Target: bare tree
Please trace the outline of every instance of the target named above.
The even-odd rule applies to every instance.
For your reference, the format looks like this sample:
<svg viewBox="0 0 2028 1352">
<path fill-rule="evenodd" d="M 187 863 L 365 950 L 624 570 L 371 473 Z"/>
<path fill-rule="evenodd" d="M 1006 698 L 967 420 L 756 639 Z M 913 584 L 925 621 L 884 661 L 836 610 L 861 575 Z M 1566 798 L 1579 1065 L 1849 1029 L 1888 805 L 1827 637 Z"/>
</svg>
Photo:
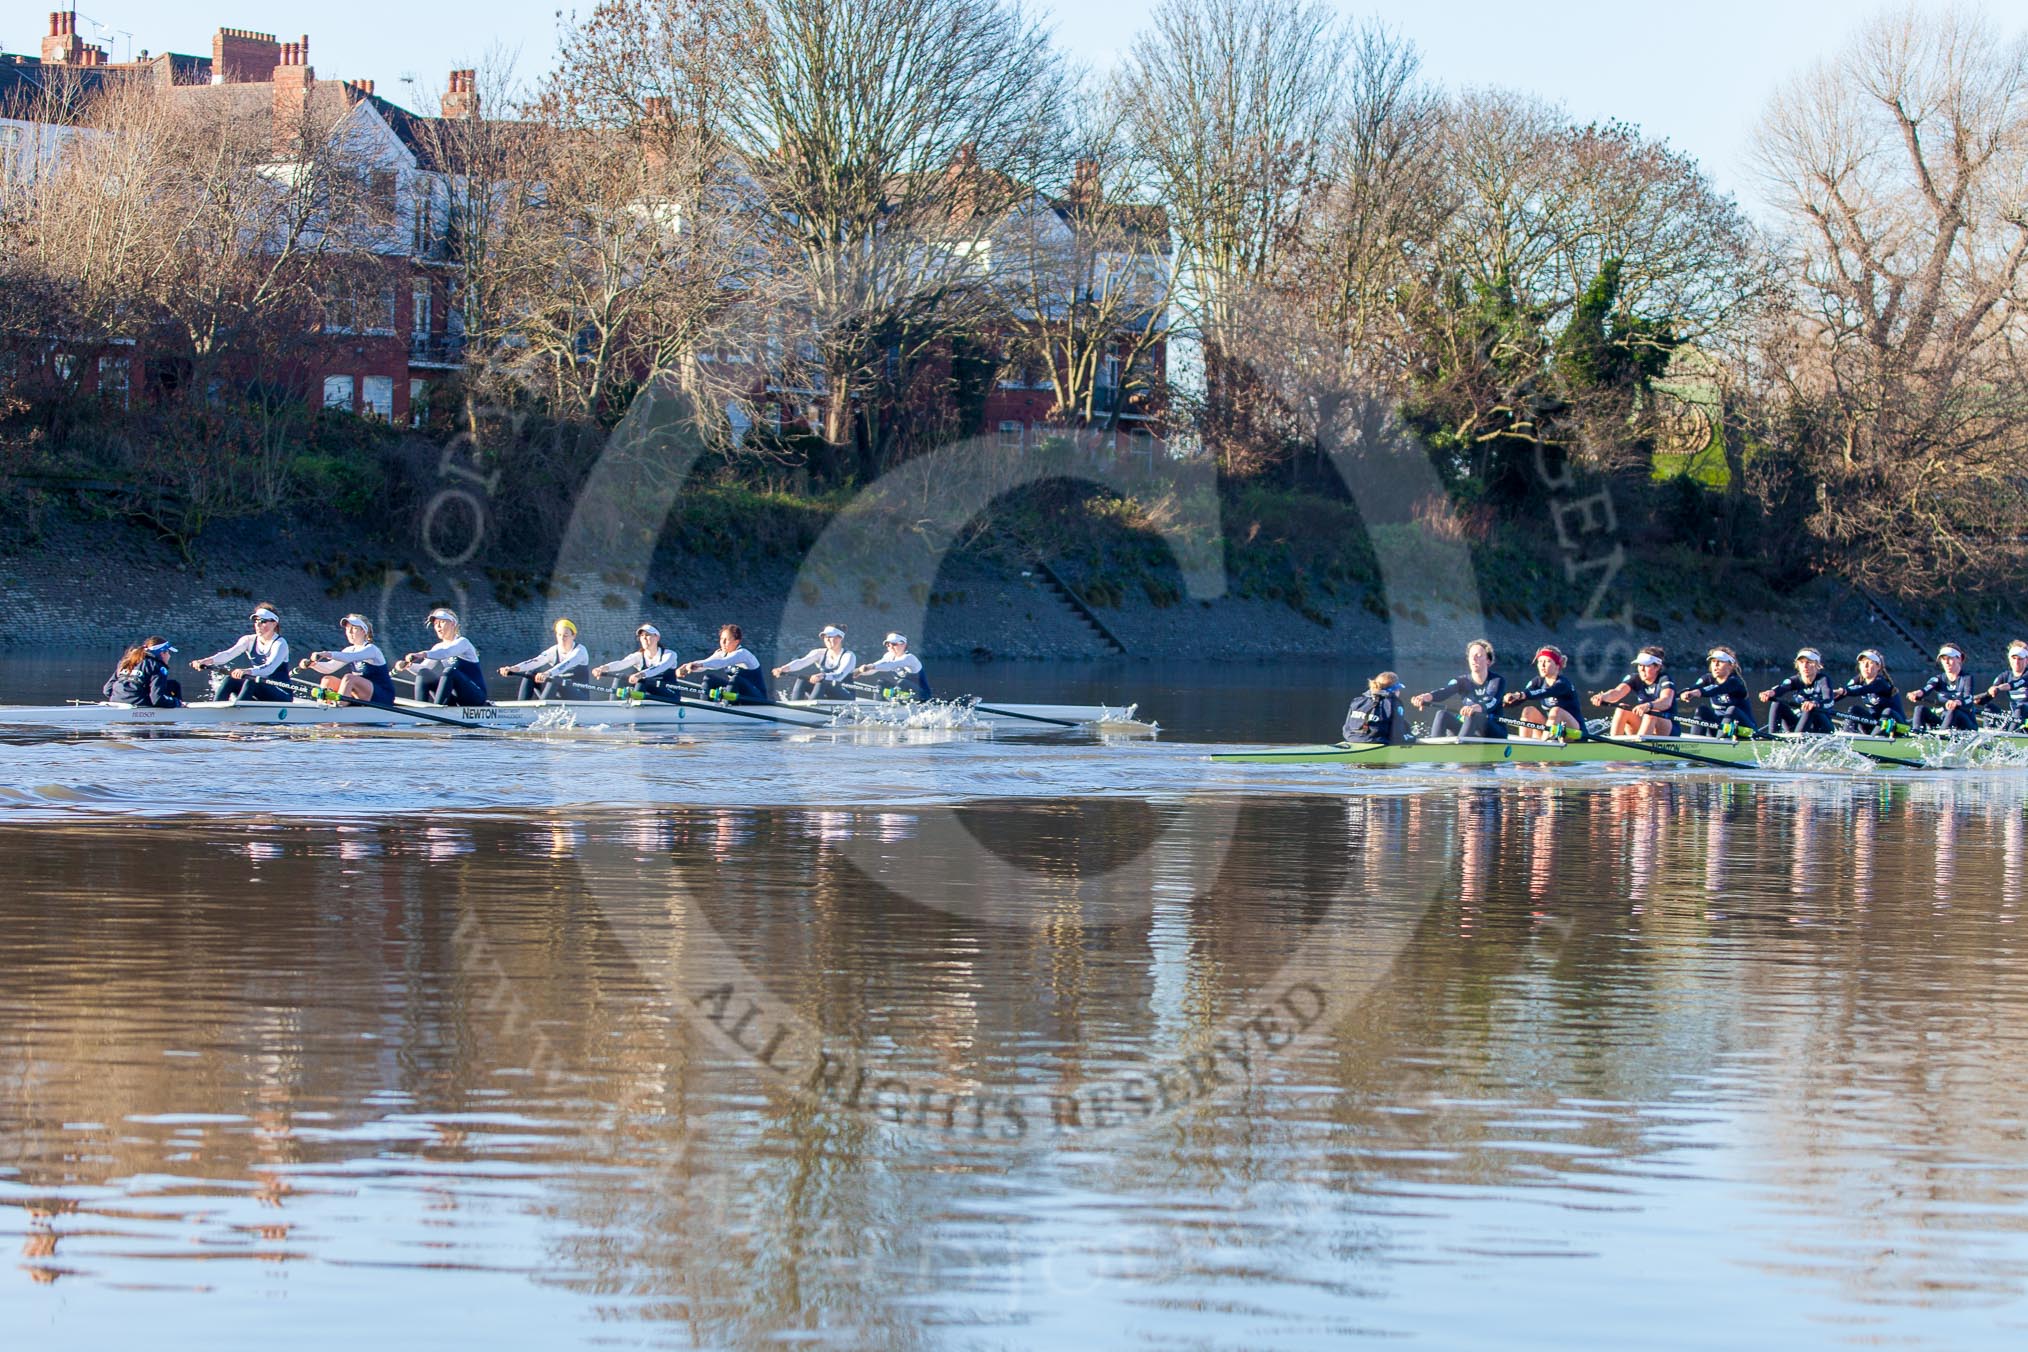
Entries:
<svg viewBox="0 0 2028 1352">
<path fill-rule="evenodd" d="M 1342 106 L 1339 76 L 1350 42 L 1349 32 L 1328 7 L 1310 0 L 1164 0 L 1136 42 L 1121 78 L 1123 98 L 1136 113 L 1135 137 L 1157 191 L 1170 212 L 1184 301 L 1204 342 L 1208 403 L 1214 419 L 1236 412 L 1246 380 L 1222 357 L 1237 337 L 1236 308 L 1263 285 L 1278 253 L 1296 233 L 1324 180 L 1327 143 Z"/>
<path fill-rule="evenodd" d="M 1159 357 L 1173 330 L 1175 274 L 1166 211 L 1138 193 L 1137 167 L 1118 102 L 1102 95 L 1084 99 L 1066 132 L 1067 163 L 1031 197 L 1015 206 L 992 236 L 993 276 L 1008 308 L 1002 321 L 1011 336 L 1005 370 L 1016 379 L 1045 379 L 1054 394 L 1053 418 L 1114 429 L 1132 403 L 1150 408 L 1166 375 Z"/>
<path fill-rule="evenodd" d="M 809 349 L 826 442 L 841 448 L 857 440 L 860 472 L 877 469 L 879 430 L 872 424 L 883 398 L 908 389 L 922 363 L 991 310 L 983 272 L 990 231 L 1054 155 L 1065 79 L 1046 35 L 1012 0 L 730 0 L 703 38 L 720 57 L 715 69 L 724 95 L 718 122 L 763 208 L 758 243 L 787 261 L 779 319 L 784 356 Z"/>
<path fill-rule="evenodd" d="M 1817 447 L 1822 487 L 1813 526 L 1863 578 L 1909 590 L 1943 579 L 1986 575 L 2021 562 L 2022 454 L 2028 443 L 2028 152 L 2028 34 L 2004 35 L 1975 10 L 1908 6 L 1877 17 L 1839 56 L 1798 78 L 1770 104 L 1756 146 L 1769 192 L 1794 229 L 1794 285 L 1801 302 L 1789 375 L 1793 398 L 1825 423 Z"/>
</svg>

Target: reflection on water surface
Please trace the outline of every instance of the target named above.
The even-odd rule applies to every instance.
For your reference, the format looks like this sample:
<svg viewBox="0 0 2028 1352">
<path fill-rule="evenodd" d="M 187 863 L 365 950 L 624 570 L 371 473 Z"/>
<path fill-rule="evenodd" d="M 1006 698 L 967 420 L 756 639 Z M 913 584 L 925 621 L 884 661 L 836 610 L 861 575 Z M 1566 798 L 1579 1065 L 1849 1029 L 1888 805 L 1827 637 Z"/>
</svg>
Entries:
<svg viewBox="0 0 2028 1352">
<path fill-rule="evenodd" d="M 1626 774 L 1338 778 L 1335 793 L 1011 799 L 940 805 L 610 810 L 347 822 L 240 817 L 69 821 L 0 828 L 10 884 L 0 898 L 0 1235 L 17 1256 L 0 1281 L 0 1320 L 75 1345 L 246 1340 L 286 1319 L 291 1345 L 355 1348 L 370 1337 L 459 1345 L 750 1346 L 791 1338 L 851 1347 L 1320 1346 L 1362 1335 L 1457 1343 L 2016 1343 L 2024 1326 L 2028 983 L 2017 926 L 2028 876 L 2023 784 L 2003 776 L 1786 780 Z M 736 985 L 865 1081 L 767 1069 L 760 1025 L 697 1004 L 714 982 Z M 1218 1048 L 1293 970 L 1325 978 L 1327 1019 Z"/>
</svg>

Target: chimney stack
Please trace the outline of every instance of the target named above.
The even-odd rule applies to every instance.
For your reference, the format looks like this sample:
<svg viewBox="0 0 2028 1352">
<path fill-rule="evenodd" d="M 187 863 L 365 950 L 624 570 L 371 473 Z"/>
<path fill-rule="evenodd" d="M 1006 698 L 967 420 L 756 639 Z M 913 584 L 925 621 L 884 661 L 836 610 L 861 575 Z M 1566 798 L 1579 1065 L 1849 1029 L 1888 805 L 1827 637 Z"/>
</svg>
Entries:
<svg viewBox="0 0 2028 1352">
<path fill-rule="evenodd" d="M 299 41 L 281 44 L 280 59 L 272 73 L 273 134 L 278 153 L 293 153 L 302 142 L 302 126 L 315 80 L 314 71 L 308 63 L 308 40 L 305 34 Z"/>
<path fill-rule="evenodd" d="M 44 63 L 57 64 L 79 64 L 84 47 L 76 32 L 77 15 L 74 10 L 49 14 L 49 33 L 42 39 L 41 58 Z"/>
<path fill-rule="evenodd" d="M 1074 204 L 1082 209 L 1092 209 L 1100 205 L 1102 197 L 1098 160 L 1080 157 L 1076 162 L 1071 197 Z"/>
<path fill-rule="evenodd" d="M 472 69 L 451 70 L 449 88 L 441 102 L 441 115 L 448 119 L 460 120 L 477 116 L 481 107 L 476 90 L 476 71 Z"/>
<path fill-rule="evenodd" d="M 212 47 L 212 82 L 222 84 L 269 82 L 274 70 L 281 62 L 281 48 L 274 35 L 232 28 L 221 28 L 215 31 Z"/>
</svg>

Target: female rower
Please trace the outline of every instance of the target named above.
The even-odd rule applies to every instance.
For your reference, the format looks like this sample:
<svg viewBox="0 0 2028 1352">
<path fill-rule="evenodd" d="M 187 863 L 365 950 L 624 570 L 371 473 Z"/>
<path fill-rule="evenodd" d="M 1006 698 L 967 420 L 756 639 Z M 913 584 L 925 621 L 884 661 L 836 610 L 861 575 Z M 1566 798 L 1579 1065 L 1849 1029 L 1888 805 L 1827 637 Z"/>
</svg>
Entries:
<svg viewBox="0 0 2028 1352">
<path fill-rule="evenodd" d="M 126 650 L 116 667 L 116 671 L 103 685 L 103 696 L 108 703 L 153 708 L 177 708 L 183 705 L 179 683 L 168 674 L 167 659 L 177 651 L 164 637 L 152 634 Z"/>
<path fill-rule="evenodd" d="M 837 625 L 827 625 L 820 632 L 820 645 L 799 658 L 772 669 L 772 675 L 778 679 L 786 674 L 797 675 L 786 698 L 853 698 L 845 683 L 857 664 L 856 655 L 844 646 L 845 632 Z"/>
<path fill-rule="evenodd" d="M 882 659 L 856 667 L 853 671 L 854 676 L 875 675 L 884 678 L 879 682 L 881 698 L 911 698 L 927 700 L 933 697 L 920 658 L 908 651 L 908 639 L 897 632 L 889 632 L 884 641 L 885 655 Z"/>
<path fill-rule="evenodd" d="M 1504 701 L 1506 679 L 1494 670 L 1495 652 L 1491 641 L 1480 639 L 1469 644 L 1466 650 L 1468 671 L 1435 690 L 1414 696 L 1410 702 L 1417 710 L 1458 697 L 1461 701 L 1456 714 L 1458 737 L 1505 737 L 1506 730 L 1495 714 Z M 1440 709 L 1430 718 L 1429 737 L 1448 735 L 1451 715 L 1448 709 Z"/>
<path fill-rule="evenodd" d="M 1679 701 L 1691 701 L 1702 698 L 1706 701 L 1703 719 L 1695 719 L 1687 716 L 1677 721 L 1695 723 L 1705 731 L 1728 737 L 1742 735 L 1751 737 L 1758 732 L 1746 686 L 1739 672 L 1739 663 L 1731 649 L 1720 646 L 1712 649 L 1707 655 L 1708 676 L 1678 693 Z"/>
<path fill-rule="evenodd" d="M 1769 706 L 1770 729 L 1775 732 L 1826 734 L 1831 732 L 1830 712 L 1833 708 L 1834 690 L 1818 650 L 1806 647 L 1798 651 L 1794 660 L 1796 674 L 1759 693 L 1759 699 Z"/>
<path fill-rule="evenodd" d="M 1964 669 L 1964 654 L 1958 644 L 1946 643 L 1938 650 L 1937 659 L 1942 671 L 1906 696 L 1911 708 L 1911 722 L 1918 731 L 1929 726 L 1945 730 L 1972 730 L 1976 728 L 1974 713 L 1975 681 Z M 1925 700 L 1936 700 L 1935 707 L 1925 707 Z"/>
<path fill-rule="evenodd" d="M 2018 640 L 2010 641 L 2007 652 L 2009 670 L 1998 675 L 1977 702 L 1982 705 L 1992 704 L 2004 693 L 2011 703 L 2005 718 L 2010 726 L 2019 726 L 2028 714 L 2028 641 Z"/>
<path fill-rule="evenodd" d="M 644 692 L 671 697 L 681 694 L 668 677 L 676 664 L 677 658 L 661 647 L 659 629 L 648 623 L 643 623 L 637 630 L 637 651 L 611 663 L 592 668 L 591 675 L 596 678 L 627 673 L 627 684 L 637 687 Z"/>
<path fill-rule="evenodd" d="M 278 611 L 272 603 L 260 602 L 249 616 L 255 630 L 224 651 L 191 662 L 194 670 L 227 667 L 226 678 L 219 688 L 217 698 L 277 702 L 293 701 L 294 693 L 288 681 L 290 661 L 287 641 L 280 636 Z"/>
<path fill-rule="evenodd" d="M 1837 715 L 1841 722 L 1860 731 L 1890 736 L 1904 728 L 1897 719 L 1896 702 L 1897 689 L 1887 671 L 1885 658 L 1877 649 L 1867 649 L 1857 655 L 1857 678 L 1833 690 L 1833 703 L 1849 699 L 1858 701 L 1852 711 Z"/>
<path fill-rule="evenodd" d="M 1537 651 L 1534 659 L 1538 678 L 1519 691 L 1508 692 L 1503 698 L 1503 705 L 1540 705 L 1523 709 L 1519 718 L 1525 726 L 1519 729 L 1522 736 L 1538 739 L 1550 738 L 1552 726 L 1582 733 L 1579 698 L 1574 687 L 1564 674 L 1568 659 L 1557 647 L 1546 645 Z"/>
<path fill-rule="evenodd" d="M 1665 653 L 1661 647 L 1650 645 L 1636 653 L 1632 671 L 1613 689 L 1595 694 L 1590 699 L 1594 706 L 1619 705 L 1614 714 L 1611 731 L 1613 736 L 1668 736 L 1676 734 L 1675 711 L 1676 692 L 1672 680 L 1663 671 Z"/>
<path fill-rule="evenodd" d="M 768 693 L 760 677 L 760 664 L 757 658 L 743 646 L 741 626 L 728 623 L 720 627 L 718 648 L 705 658 L 685 663 L 676 669 L 675 675 L 680 678 L 699 672 L 704 673 L 704 684 L 708 697 L 719 691 L 726 689 L 733 700 L 768 701 Z"/>
<path fill-rule="evenodd" d="M 1343 738 L 1346 743 L 1398 745 L 1406 739 L 1407 723 L 1401 700 L 1403 688 L 1396 673 L 1386 670 L 1370 679 L 1365 693 L 1352 699 L 1343 726 Z"/>
<path fill-rule="evenodd" d="M 319 674 L 321 687 L 344 698 L 373 704 L 390 705 L 395 704 L 396 694 L 386 657 L 372 640 L 372 626 L 365 616 L 354 613 L 344 617 L 340 624 L 347 645 L 340 650 L 312 652 L 300 665 Z"/>
<path fill-rule="evenodd" d="M 536 656 L 521 663 L 499 668 L 500 676 L 520 675 L 521 679 L 516 699 L 523 701 L 554 696 L 561 697 L 569 674 L 589 667 L 588 652 L 578 640 L 578 632 L 574 622 L 566 618 L 557 620 L 553 628 L 555 643 Z"/>
<path fill-rule="evenodd" d="M 462 633 L 457 613 L 439 606 L 427 617 L 438 641 L 425 651 L 407 654 L 397 669 L 414 675 L 417 699 L 453 706 L 477 706 L 489 703 L 487 686 L 476 648 Z"/>
</svg>

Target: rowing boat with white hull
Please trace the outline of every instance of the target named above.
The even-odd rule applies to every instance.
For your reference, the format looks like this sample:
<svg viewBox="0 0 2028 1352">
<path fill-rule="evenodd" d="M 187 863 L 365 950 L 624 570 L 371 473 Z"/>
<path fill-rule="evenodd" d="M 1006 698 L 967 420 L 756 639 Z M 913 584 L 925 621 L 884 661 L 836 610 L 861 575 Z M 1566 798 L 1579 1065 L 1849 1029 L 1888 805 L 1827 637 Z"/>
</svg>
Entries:
<svg viewBox="0 0 2028 1352">
<path fill-rule="evenodd" d="M 576 727 L 669 730 L 696 728 L 827 728 L 838 724 L 841 712 L 852 718 L 903 722 L 914 707 L 932 715 L 935 707 L 865 701 L 756 702 L 729 704 L 687 698 L 680 702 L 628 699 L 505 701 L 483 706 L 445 706 L 402 699 L 393 706 L 327 702 L 306 698 L 291 702 L 197 701 L 175 708 L 153 708 L 96 702 L 54 706 L 0 706 L 0 726 L 55 728 L 76 731 L 297 726 L 425 729 L 440 727 L 510 730 Z M 1008 731 L 1068 730 L 1131 721 L 1133 706 L 1013 704 L 971 705 L 961 721 Z M 946 705 L 955 724 L 966 705 Z"/>
<path fill-rule="evenodd" d="M 1268 764 L 1332 763 L 1377 766 L 1619 763 L 1632 762 L 1735 765 L 1745 767 L 1779 765 L 1801 754 L 1843 751 L 1881 763 L 1917 767 L 1946 760 L 1958 737 L 1981 737 L 1983 745 L 2013 752 L 2028 752 L 2028 734 L 1990 733 L 1949 735 L 1929 734 L 1892 738 L 1841 733 L 1818 735 L 1785 734 L 1751 740 L 1689 735 L 1672 737 L 1589 737 L 1578 740 L 1540 740 L 1529 738 L 1427 738 L 1402 744 L 1340 744 L 1288 746 L 1212 754 L 1216 761 Z"/>
</svg>

